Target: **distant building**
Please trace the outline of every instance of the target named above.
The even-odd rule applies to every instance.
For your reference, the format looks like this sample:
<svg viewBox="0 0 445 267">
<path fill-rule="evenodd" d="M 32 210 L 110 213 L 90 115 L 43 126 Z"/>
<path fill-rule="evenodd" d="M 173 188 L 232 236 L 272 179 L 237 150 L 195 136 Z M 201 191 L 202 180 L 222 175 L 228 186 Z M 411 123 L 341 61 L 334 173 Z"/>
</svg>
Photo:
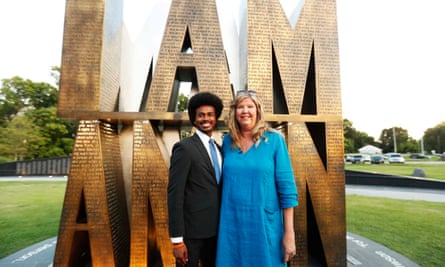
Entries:
<svg viewBox="0 0 445 267">
<path fill-rule="evenodd" d="M 382 149 L 379 148 L 372 145 L 367 145 L 359 149 L 359 152 L 362 154 L 380 154 L 382 153 Z"/>
</svg>

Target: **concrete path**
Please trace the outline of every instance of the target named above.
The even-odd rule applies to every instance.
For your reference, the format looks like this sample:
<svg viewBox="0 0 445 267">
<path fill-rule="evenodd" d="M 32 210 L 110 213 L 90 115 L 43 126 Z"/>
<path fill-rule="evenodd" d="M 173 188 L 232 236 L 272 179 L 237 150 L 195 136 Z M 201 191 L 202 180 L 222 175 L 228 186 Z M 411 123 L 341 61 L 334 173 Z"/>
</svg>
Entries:
<svg viewBox="0 0 445 267">
<path fill-rule="evenodd" d="M 445 190 L 421 189 L 413 188 L 397 187 L 377 186 L 355 185 L 346 185 L 346 194 L 351 194 L 367 196 L 388 198 L 408 200 L 421 200 L 433 202 L 445 202 Z"/>
<path fill-rule="evenodd" d="M 350 267 L 354 266 L 379 267 L 421 267 L 404 256 L 391 250 L 386 247 L 379 244 L 363 237 L 347 232 L 347 266 Z"/>
</svg>

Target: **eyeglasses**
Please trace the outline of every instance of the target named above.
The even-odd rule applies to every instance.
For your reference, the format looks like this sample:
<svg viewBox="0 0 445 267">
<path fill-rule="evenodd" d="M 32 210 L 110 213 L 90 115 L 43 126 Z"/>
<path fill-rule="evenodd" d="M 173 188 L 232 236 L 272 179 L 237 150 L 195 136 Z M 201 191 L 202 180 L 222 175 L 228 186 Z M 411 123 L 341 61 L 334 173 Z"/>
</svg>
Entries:
<svg viewBox="0 0 445 267">
<path fill-rule="evenodd" d="M 237 91 L 236 95 L 237 97 L 240 96 L 248 95 L 249 96 L 256 96 L 256 91 L 250 90 L 241 90 Z"/>
</svg>

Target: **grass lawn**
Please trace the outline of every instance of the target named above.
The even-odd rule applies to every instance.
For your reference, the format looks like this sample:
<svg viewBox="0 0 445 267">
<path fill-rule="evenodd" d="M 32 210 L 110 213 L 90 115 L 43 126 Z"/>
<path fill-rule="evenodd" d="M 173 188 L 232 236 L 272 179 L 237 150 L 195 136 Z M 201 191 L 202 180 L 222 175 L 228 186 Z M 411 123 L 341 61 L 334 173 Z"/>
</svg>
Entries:
<svg viewBox="0 0 445 267">
<path fill-rule="evenodd" d="M 441 266 L 445 261 L 445 204 L 432 202 L 399 200 L 350 195 L 346 197 L 347 210 L 347 230 L 380 243 L 405 256 L 424 267 L 433 266 Z M 30 245 L 57 235 L 65 190 L 67 182 L 0 182 L 0 240 L 0 259 Z"/>
<path fill-rule="evenodd" d="M 347 231 L 360 235 L 377 242 L 407 257 L 413 261 L 424 267 L 431 266 L 442 266 L 445 262 L 445 203 L 440 203 L 421 201 L 395 200 L 386 198 L 368 197 L 353 195 L 346 195 Z"/>
<path fill-rule="evenodd" d="M 445 180 L 445 164 L 413 164 L 408 164 L 345 164 L 345 169 L 347 170 L 368 171 L 380 173 L 399 175 L 406 176 L 411 176 L 415 168 L 420 168 L 424 170 L 427 178 Z"/>
<path fill-rule="evenodd" d="M 0 258 L 7 256 L 23 248 L 57 235 L 66 186 L 66 182 L 26 182 L 14 181 L 12 182 L 0 182 Z"/>
</svg>

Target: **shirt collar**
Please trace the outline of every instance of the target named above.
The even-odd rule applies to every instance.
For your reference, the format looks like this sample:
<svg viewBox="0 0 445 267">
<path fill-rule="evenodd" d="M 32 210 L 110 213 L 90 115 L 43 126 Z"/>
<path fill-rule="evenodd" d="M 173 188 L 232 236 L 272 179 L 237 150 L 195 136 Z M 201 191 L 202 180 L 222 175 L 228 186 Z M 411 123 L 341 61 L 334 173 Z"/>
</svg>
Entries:
<svg viewBox="0 0 445 267">
<path fill-rule="evenodd" d="M 208 144 L 209 140 L 213 137 L 209 137 L 208 135 L 201 131 L 197 129 L 196 132 L 196 133 L 204 144 Z"/>
</svg>

